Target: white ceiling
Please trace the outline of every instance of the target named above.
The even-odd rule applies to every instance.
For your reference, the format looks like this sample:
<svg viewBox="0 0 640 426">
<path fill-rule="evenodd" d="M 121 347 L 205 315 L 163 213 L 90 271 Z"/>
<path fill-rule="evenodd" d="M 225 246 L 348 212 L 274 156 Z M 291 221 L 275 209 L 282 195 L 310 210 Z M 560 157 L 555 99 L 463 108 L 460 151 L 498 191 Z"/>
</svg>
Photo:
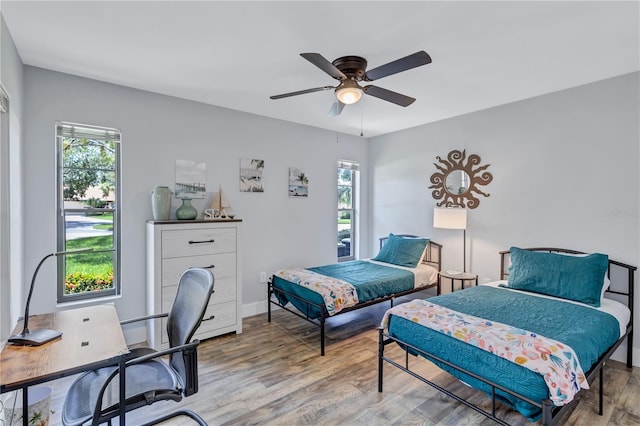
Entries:
<svg viewBox="0 0 640 426">
<path fill-rule="evenodd" d="M 147 1 L 2 1 L 1 11 L 24 64 L 39 67 L 284 120 L 352 134 L 379 135 L 639 70 L 640 66 L 639 3 L 603 1 L 533 2 L 509 1 L 428 2 L 366 1 L 345 2 Z M 434 63 L 375 81 L 375 85 L 417 98 L 413 105 L 403 108 L 368 95 L 337 117 L 326 116 L 335 96 L 331 90 L 278 100 L 269 100 L 270 95 L 335 84 L 335 80 L 298 55 L 303 52 L 318 52 L 330 61 L 346 54 L 366 57 L 370 69 L 423 49 L 432 56 Z"/>
</svg>

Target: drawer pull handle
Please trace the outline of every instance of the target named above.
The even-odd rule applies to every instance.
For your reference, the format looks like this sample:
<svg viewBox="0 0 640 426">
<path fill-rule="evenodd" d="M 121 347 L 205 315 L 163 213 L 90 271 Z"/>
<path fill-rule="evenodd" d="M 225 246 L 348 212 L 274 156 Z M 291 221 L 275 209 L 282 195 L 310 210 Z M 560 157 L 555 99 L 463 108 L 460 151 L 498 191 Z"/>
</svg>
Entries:
<svg viewBox="0 0 640 426">
<path fill-rule="evenodd" d="M 188 244 L 199 244 L 214 243 L 215 241 L 214 239 L 210 239 L 210 240 L 197 241 L 193 241 L 193 240 L 188 241 Z"/>
<path fill-rule="evenodd" d="M 210 264 L 212 265 L 201 267 L 204 269 L 211 269 L 215 268 L 215 265 L 214 264 Z"/>
<path fill-rule="evenodd" d="M 211 316 L 207 318 L 202 320 L 203 321 L 213 320 L 215 317 L 215 315 L 211 315 Z"/>
</svg>

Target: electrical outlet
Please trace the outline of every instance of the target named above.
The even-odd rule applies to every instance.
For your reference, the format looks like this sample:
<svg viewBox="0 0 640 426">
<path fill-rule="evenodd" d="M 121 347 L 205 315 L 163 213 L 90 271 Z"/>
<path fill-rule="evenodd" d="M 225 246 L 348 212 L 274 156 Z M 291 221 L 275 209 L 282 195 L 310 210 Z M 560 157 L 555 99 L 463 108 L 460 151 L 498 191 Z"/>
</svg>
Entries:
<svg viewBox="0 0 640 426">
<path fill-rule="evenodd" d="M 267 281 L 267 277 L 266 272 L 260 272 L 260 283 L 266 283 Z"/>
</svg>

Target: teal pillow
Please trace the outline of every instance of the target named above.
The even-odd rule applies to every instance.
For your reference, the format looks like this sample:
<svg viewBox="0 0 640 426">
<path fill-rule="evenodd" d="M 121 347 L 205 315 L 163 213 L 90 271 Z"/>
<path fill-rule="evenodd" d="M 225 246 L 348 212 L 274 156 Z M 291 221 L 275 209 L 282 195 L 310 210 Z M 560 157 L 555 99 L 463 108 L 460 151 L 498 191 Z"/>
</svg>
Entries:
<svg viewBox="0 0 640 426">
<path fill-rule="evenodd" d="M 554 253 L 535 252 L 513 247 L 510 249 L 511 263 L 509 270 L 508 287 L 552 296 L 584 303 L 599 308 L 604 277 L 608 267 L 608 255 L 596 253 L 580 257 L 566 256 Z"/>
<path fill-rule="evenodd" d="M 372 259 L 373 260 L 394 264 L 399 266 L 416 267 L 421 258 L 429 239 L 427 238 L 407 238 L 396 236 L 390 233 L 386 242 L 382 247 L 377 256 Z"/>
</svg>

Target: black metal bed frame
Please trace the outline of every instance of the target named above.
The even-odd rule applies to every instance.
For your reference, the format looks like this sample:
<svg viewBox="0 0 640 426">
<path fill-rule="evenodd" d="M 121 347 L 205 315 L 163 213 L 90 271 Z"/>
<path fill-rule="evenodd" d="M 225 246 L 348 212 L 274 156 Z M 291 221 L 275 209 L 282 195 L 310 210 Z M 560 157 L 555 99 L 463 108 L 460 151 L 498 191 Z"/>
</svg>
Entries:
<svg viewBox="0 0 640 426">
<path fill-rule="evenodd" d="M 268 285 L 268 322 L 271 322 L 272 310 L 272 304 L 281 308 L 319 327 L 320 329 L 320 340 L 321 356 L 325 356 L 325 328 L 326 320 L 331 317 L 328 313 L 324 304 L 318 304 L 286 291 L 275 287 L 273 283 L 273 278 L 270 278 Z M 381 297 L 343 309 L 333 316 L 357 310 L 369 306 L 387 301 L 393 306 L 395 298 L 422 291 L 439 285 L 439 279 L 438 282 L 425 286 Z M 429 241 L 424 257 L 420 262 L 435 267 L 439 272 L 441 269 L 441 257 L 442 245 L 433 241 Z M 305 307 L 304 312 L 288 308 L 278 300 L 275 294 L 280 294 L 285 296 L 288 300 L 295 299 L 303 303 Z M 321 313 L 319 318 L 311 318 L 310 313 L 313 308 Z M 383 237 L 379 239 L 381 248 L 389 237 Z M 396 236 L 415 238 L 415 235 L 401 234 Z M 436 293 L 440 294 L 439 286 Z"/>
<path fill-rule="evenodd" d="M 551 400 L 535 401 L 528 398 L 445 360 L 424 350 L 411 345 L 385 333 L 383 327 L 379 327 L 378 364 L 378 392 L 383 392 L 383 367 L 385 361 L 483 415 L 502 425 L 510 425 L 496 416 L 496 390 L 502 391 L 542 409 L 542 419 L 544 425 L 555 425 L 568 410 L 577 402 L 577 398 L 569 404 L 559 407 L 554 406 Z M 410 351 L 438 361 L 460 372 L 483 382 L 491 387 L 491 412 L 485 410 L 418 374 L 409 368 L 409 357 Z M 606 363 L 623 341 L 627 338 L 627 367 L 632 369 L 634 302 L 634 275 L 637 267 L 609 259 L 609 265 L 607 273 L 610 279 L 612 266 L 627 271 L 627 292 L 609 289 L 608 293 L 620 295 L 626 297 L 628 306 L 631 312 L 630 321 L 626 328 L 626 333 L 606 351 L 585 375 L 590 384 L 598 374 L 599 392 L 599 415 L 603 415 L 603 371 Z M 404 365 L 384 355 L 384 347 L 393 343 L 397 343 L 405 349 Z M 530 248 L 526 250 L 574 254 L 585 254 L 578 251 L 565 249 L 551 248 Z M 505 279 L 508 275 L 508 268 L 506 257 L 510 254 L 509 251 L 501 251 L 501 279 Z"/>
</svg>

